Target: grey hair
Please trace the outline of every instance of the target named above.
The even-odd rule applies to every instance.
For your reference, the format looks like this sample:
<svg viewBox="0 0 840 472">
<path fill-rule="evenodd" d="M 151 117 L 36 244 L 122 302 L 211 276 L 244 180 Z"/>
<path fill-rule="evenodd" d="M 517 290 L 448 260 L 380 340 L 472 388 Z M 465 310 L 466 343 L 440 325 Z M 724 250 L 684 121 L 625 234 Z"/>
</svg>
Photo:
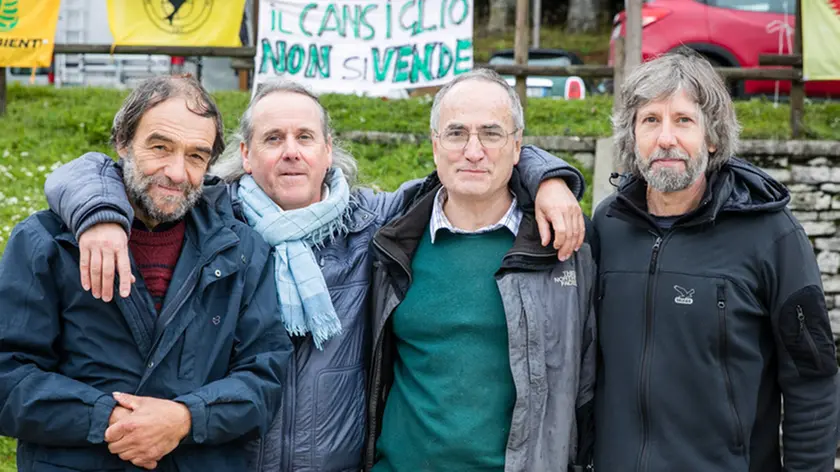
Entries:
<svg viewBox="0 0 840 472">
<path fill-rule="evenodd" d="M 635 127 L 638 110 L 651 102 L 669 98 L 682 90 L 697 103 L 700 113 L 700 122 L 705 134 L 705 146 L 715 147 L 715 151 L 709 153 L 708 173 L 716 171 L 737 152 L 740 129 L 729 92 L 722 79 L 706 59 L 691 51 L 682 50 L 663 55 L 639 66 L 627 77 L 618 97 L 618 105 L 612 119 L 615 140 L 619 158 L 625 170 L 637 176 L 642 176 L 636 162 L 636 148 Z"/>
<path fill-rule="evenodd" d="M 333 166 L 341 169 L 350 187 L 354 188 L 357 182 L 358 172 L 358 166 L 355 159 L 341 144 L 334 136 L 334 131 L 331 126 L 329 115 L 317 96 L 303 85 L 293 81 L 284 79 L 277 79 L 260 84 L 241 117 L 238 130 L 231 136 L 218 163 L 210 169 L 210 173 L 220 177 L 226 181 L 235 181 L 245 174 L 240 149 L 241 142 L 250 145 L 253 135 L 253 111 L 260 100 L 274 93 L 291 93 L 305 96 L 311 99 L 317 106 L 320 112 L 322 129 L 325 139 L 332 139 L 332 152 Z"/>
<path fill-rule="evenodd" d="M 188 110 L 199 116 L 213 119 L 216 133 L 212 147 L 210 163 L 212 165 L 218 159 L 224 148 L 224 134 L 223 123 L 220 111 L 210 95 L 196 79 L 189 75 L 166 75 L 153 77 L 143 81 L 129 94 L 116 114 L 113 121 L 110 139 L 111 145 L 119 152 L 120 148 L 130 146 L 135 136 L 139 123 L 146 112 L 158 105 L 172 98 L 182 98 L 186 101 Z"/>
<path fill-rule="evenodd" d="M 523 108 L 516 92 L 507 82 L 504 78 L 494 71 L 489 69 L 477 68 L 463 74 L 458 75 L 439 90 L 435 96 L 431 110 L 430 121 L 430 129 L 437 132 L 440 122 L 440 111 L 442 102 L 446 94 L 455 86 L 460 83 L 471 80 L 475 80 L 494 83 L 500 86 L 506 91 L 510 101 L 511 107 L 511 115 L 515 126 L 517 130 L 524 130 L 525 125 Z"/>
</svg>

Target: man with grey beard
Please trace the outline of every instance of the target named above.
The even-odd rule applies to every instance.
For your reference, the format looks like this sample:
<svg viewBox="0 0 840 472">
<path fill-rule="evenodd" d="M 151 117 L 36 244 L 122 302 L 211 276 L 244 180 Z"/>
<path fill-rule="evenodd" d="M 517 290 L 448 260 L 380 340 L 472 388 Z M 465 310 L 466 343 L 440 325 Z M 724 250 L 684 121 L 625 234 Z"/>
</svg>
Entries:
<svg viewBox="0 0 840 472">
<path fill-rule="evenodd" d="M 619 155 L 627 172 L 616 193 L 600 204 L 593 217 L 601 252 L 598 259 L 599 276 L 598 337 L 602 359 L 596 389 L 595 470 L 615 472 L 682 471 L 725 472 L 832 471 L 836 444 L 836 357 L 818 267 L 807 235 L 786 206 L 790 199 L 788 190 L 759 169 L 734 157 L 740 128 L 726 87 L 707 61 L 689 52 L 664 55 L 637 68 L 626 80 L 613 121 Z"/>
<path fill-rule="evenodd" d="M 17 469 L 31 472 L 133 470 L 137 467 L 170 472 L 242 471 L 248 468 L 244 440 L 265 433 L 277 411 L 292 346 L 279 317 L 273 277 L 275 269 L 268 244 L 247 225 L 234 219 L 224 184 L 202 186 L 207 168 L 223 150 L 222 118 L 214 102 L 197 81 L 184 77 L 156 77 L 137 86 L 114 118 L 111 141 L 121 159 L 122 179 L 135 216 L 129 241 L 132 270 L 138 277 L 129 297 L 106 302 L 85 291 L 86 265 L 108 264 L 80 248 L 76 238 L 55 213 L 38 211 L 13 230 L 0 263 L 0 434 L 18 438 Z M 93 194 L 101 191 L 97 174 L 81 177 L 77 187 Z M 89 208 L 73 216 L 82 218 Z"/>
</svg>

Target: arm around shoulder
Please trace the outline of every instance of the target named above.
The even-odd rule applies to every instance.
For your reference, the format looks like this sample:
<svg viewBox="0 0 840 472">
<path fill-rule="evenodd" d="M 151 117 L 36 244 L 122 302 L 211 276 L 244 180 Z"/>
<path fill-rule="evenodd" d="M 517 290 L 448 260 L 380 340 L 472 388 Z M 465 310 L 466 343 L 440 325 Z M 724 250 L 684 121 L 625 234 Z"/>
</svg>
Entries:
<svg viewBox="0 0 840 472">
<path fill-rule="evenodd" d="M 71 230 L 77 239 L 85 230 L 98 223 L 119 223 L 128 233 L 133 216 L 133 211 L 126 195 L 121 173 L 112 159 L 107 155 L 100 153 L 88 153 L 58 168 L 50 174 L 45 183 L 45 192 L 50 209 L 56 213 Z"/>
</svg>

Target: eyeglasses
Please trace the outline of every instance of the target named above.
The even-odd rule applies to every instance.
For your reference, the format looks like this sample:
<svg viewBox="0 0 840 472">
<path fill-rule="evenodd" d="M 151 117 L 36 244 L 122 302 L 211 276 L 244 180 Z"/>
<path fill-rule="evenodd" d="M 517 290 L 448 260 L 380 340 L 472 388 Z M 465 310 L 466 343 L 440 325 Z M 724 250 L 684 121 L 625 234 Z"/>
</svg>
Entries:
<svg viewBox="0 0 840 472">
<path fill-rule="evenodd" d="M 441 133 L 436 133 L 438 139 L 444 149 L 455 151 L 465 149 L 472 135 L 477 135 L 479 142 L 484 148 L 491 149 L 496 149 L 504 147 L 507 143 L 509 136 L 519 131 L 517 128 L 510 132 L 506 132 L 502 129 L 492 128 L 485 128 L 473 133 L 462 129 L 455 128 L 446 130 Z"/>
</svg>

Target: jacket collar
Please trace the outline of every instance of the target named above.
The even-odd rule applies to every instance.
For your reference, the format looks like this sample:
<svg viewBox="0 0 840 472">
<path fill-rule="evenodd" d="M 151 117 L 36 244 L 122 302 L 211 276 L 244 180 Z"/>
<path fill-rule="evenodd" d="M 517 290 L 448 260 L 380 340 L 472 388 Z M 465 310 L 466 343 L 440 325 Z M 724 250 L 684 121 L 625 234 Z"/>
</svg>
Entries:
<svg viewBox="0 0 840 472">
<path fill-rule="evenodd" d="M 619 218 L 639 226 L 650 227 L 659 232 L 659 227 L 653 217 L 648 211 L 647 200 L 647 185 L 644 180 L 636 176 L 629 176 L 620 184 L 616 198 L 612 202 L 607 212 L 607 216 Z M 685 227 L 712 223 L 721 212 L 732 190 L 732 176 L 727 172 L 718 171 L 707 176 L 707 184 L 702 198 L 697 208 L 677 219 L 674 226 L 681 226 Z"/>
<path fill-rule="evenodd" d="M 387 264 L 390 258 L 411 278 L 411 261 L 429 223 L 437 192 L 443 187 L 435 171 L 424 182 L 416 200 L 405 214 L 379 229 L 374 237 L 374 249 L 379 253 L 377 257 Z M 535 219 L 531 200 L 522 187 L 518 185 L 519 179 L 515 168 L 510 183 L 510 189 L 516 196 L 523 214 L 517 235 L 511 248 L 504 257 L 501 268 L 542 269 L 547 264 L 554 264 L 556 255 L 552 246 L 542 247 L 538 227 Z"/>
</svg>

